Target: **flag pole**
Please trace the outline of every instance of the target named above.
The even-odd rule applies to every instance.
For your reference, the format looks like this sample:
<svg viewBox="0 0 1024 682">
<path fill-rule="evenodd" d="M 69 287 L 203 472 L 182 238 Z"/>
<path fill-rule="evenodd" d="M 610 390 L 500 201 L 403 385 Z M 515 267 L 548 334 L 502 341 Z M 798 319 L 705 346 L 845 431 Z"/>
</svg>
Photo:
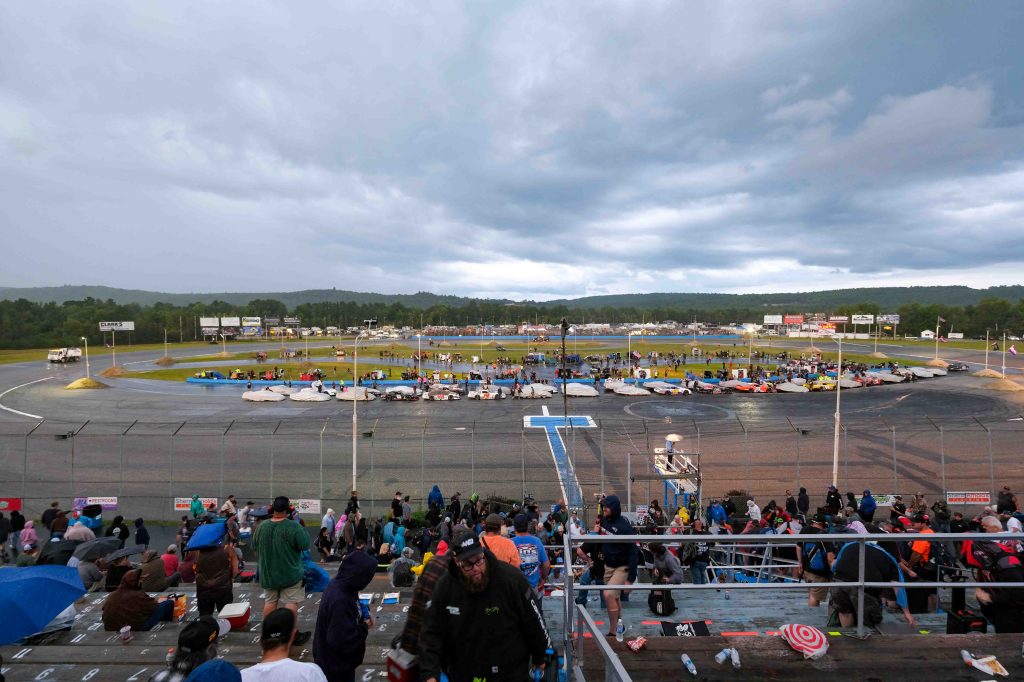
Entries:
<svg viewBox="0 0 1024 682">
<path fill-rule="evenodd" d="M 987 371 L 989 367 L 989 363 L 988 359 L 990 343 L 989 338 L 989 331 L 987 328 L 986 332 L 985 353 L 985 368 Z"/>
<path fill-rule="evenodd" d="M 1002 377 L 1005 378 L 1006 374 L 1006 333 L 1004 329 L 1003 338 L 1003 343 L 1001 348 L 1002 354 Z"/>
<path fill-rule="evenodd" d="M 941 317 L 937 317 L 937 320 L 935 334 L 935 350 L 934 359 L 938 361 L 938 355 L 939 333 Z"/>
</svg>

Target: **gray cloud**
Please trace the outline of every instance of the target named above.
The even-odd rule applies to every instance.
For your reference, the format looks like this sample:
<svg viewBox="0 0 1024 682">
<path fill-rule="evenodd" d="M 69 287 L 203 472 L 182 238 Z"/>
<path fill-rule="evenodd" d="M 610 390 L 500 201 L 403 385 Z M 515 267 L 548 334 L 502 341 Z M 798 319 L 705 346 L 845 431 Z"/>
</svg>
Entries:
<svg viewBox="0 0 1024 682">
<path fill-rule="evenodd" d="M 93 1 L 59 8 L 12 2 L 0 8 L 0 225 L 9 253 L 0 285 L 95 283 L 172 291 L 327 287 L 392 292 L 431 291 L 534 299 L 632 291 L 756 291 L 949 282 L 983 285 L 1018 282 L 1024 248 L 1024 138 L 1021 121 L 1024 50 L 1007 30 L 1017 10 L 1009 3 L 989 3 L 983 8 L 907 3 L 865 8 L 834 3 L 753 5 L 726 3 L 523 3 L 340 4 L 311 8 L 258 2 L 240 6 L 191 2 L 152 6 Z M 924 10 L 933 18 L 928 28 L 914 20 Z"/>
</svg>

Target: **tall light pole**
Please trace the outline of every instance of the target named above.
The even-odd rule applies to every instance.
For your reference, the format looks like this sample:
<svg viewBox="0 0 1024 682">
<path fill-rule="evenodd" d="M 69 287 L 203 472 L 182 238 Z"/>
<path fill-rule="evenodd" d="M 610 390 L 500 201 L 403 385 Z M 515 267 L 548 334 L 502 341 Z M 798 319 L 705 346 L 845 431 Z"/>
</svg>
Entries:
<svg viewBox="0 0 1024 682">
<path fill-rule="evenodd" d="M 563 411 L 566 428 L 569 424 L 567 406 L 567 395 L 565 391 L 567 381 L 566 376 L 566 338 L 569 327 L 567 320 L 563 317 L 560 322 L 561 336 L 561 372 L 562 384 L 563 406 Z"/>
<path fill-rule="evenodd" d="M 420 383 L 422 373 L 421 354 L 421 345 L 422 333 L 417 333 L 416 338 L 417 336 L 417 389 Z"/>
<path fill-rule="evenodd" d="M 88 342 L 87 337 L 83 336 L 81 338 L 85 345 L 85 358 L 86 362 L 87 374 L 86 378 L 89 379 L 90 377 L 90 365 L 88 347 Z"/>
<path fill-rule="evenodd" d="M 838 345 L 838 356 L 836 386 L 836 405 L 835 416 L 833 458 L 832 481 L 832 485 L 838 486 L 839 447 L 841 422 L 840 409 L 841 386 L 840 381 L 842 377 L 842 337 L 835 339 Z"/>
<path fill-rule="evenodd" d="M 375 319 L 368 319 L 363 321 L 366 326 L 366 330 L 361 330 L 356 336 L 353 342 L 353 390 L 352 435 L 352 491 L 357 490 L 357 437 L 358 433 L 357 416 L 358 390 L 359 386 L 358 363 L 358 341 L 364 332 L 368 333 L 373 324 L 378 320 Z"/>
</svg>

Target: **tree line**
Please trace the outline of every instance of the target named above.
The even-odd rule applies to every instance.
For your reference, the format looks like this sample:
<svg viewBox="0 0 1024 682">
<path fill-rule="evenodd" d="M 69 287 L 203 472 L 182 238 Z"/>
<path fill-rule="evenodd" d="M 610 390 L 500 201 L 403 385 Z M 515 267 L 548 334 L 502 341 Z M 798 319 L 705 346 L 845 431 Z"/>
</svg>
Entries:
<svg viewBox="0 0 1024 682">
<path fill-rule="evenodd" d="M 275 299 L 255 299 L 242 306 L 219 301 L 182 306 L 160 303 L 150 305 L 118 304 L 111 300 L 87 299 L 60 303 L 36 303 L 24 299 L 0 301 L 0 347 L 9 349 L 79 345 L 79 338 L 86 335 L 93 343 L 101 340 L 98 322 L 132 320 L 136 328 L 127 339 L 119 335 L 118 343 L 159 343 L 166 337 L 172 342 L 202 339 L 199 317 L 244 316 L 274 317 L 299 316 L 304 326 L 358 326 L 366 319 L 376 319 L 379 325 L 419 327 L 429 325 L 464 326 L 481 324 L 557 323 L 563 316 L 574 324 L 654 321 L 699 322 L 714 324 L 761 322 L 765 308 L 728 308 L 705 310 L 667 305 L 648 309 L 617 307 L 579 308 L 567 305 L 508 304 L 474 300 L 461 306 L 441 304 L 420 308 L 394 303 L 321 302 L 301 304 L 290 308 Z M 899 313 L 902 319 L 896 333 L 916 334 L 925 329 L 935 329 L 937 317 L 945 318 L 941 333 L 962 332 L 968 337 L 984 337 L 987 329 L 995 340 L 1005 332 L 1015 336 L 1024 332 L 1024 298 L 1016 303 L 993 298 L 966 306 L 907 304 L 890 311 L 870 302 L 844 306 L 826 312 L 831 315 L 876 314 Z M 811 311 L 790 310 L 785 312 L 797 314 Z"/>
</svg>

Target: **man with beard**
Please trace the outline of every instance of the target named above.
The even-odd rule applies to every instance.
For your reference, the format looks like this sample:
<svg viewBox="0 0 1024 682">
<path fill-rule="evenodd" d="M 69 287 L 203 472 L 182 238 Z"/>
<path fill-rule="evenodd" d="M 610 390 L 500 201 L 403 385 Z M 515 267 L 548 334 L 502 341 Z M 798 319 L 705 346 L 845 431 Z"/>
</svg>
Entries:
<svg viewBox="0 0 1024 682">
<path fill-rule="evenodd" d="M 421 679 L 436 682 L 443 671 L 453 680 L 494 679 L 527 679 L 531 662 L 536 669 L 543 670 L 546 653 L 552 646 L 537 601 L 526 579 L 519 570 L 499 560 L 483 546 L 471 531 L 461 530 L 455 534 L 451 550 L 453 559 L 435 587 L 420 635 L 420 655 Z"/>
</svg>

